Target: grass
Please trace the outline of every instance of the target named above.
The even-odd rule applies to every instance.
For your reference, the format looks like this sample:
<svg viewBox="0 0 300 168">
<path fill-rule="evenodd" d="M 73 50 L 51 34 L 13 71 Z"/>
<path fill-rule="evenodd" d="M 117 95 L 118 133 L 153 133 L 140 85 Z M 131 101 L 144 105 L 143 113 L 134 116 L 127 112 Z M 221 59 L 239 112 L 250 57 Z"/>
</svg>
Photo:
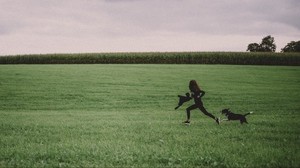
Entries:
<svg viewBox="0 0 300 168">
<path fill-rule="evenodd" d="M 300 67 L 206 65 L 0 65 L 0 167 L 296 167 L 300 166 L 299 93 Z M 203 100 L 208 111 L 217 116 L 222 108 L 230 107 L 234 112 L 243 113 L 254 111 L 248 118 L 249 125 L 241 125 L 237 122 L 224 122 L 219 126 L 212 120 L 196 110 L 192 112 L 192 126 L 185 126 L 180 123 L 185 120 L 185 108 L 193 102 L 188 103 L 176 111 L 174 109 L 177 103 L 177 94 L 184 94 L 188 89 L 188 83 L 190 79 L 196 79 L 206 93 Z"/>
</svg>

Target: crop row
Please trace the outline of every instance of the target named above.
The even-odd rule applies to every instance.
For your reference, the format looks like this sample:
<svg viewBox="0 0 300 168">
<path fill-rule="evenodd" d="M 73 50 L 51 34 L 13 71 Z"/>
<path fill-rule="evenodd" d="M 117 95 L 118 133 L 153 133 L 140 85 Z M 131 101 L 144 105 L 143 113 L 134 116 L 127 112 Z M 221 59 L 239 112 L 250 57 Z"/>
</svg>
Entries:
<svg viewBox="0 0 300 168">
<path fill-rule="evenodd" d="M 144 53 L 97 53 L 75 54 L 56 54 L 26 55 L 4 56 L 0 56 L 0 64 L 227 64 L 250 65 L 291 65 L 296 66 L 300 65 L 300 53 L 261 53 L 239 52 L 148 52 Z"/>
</svg>

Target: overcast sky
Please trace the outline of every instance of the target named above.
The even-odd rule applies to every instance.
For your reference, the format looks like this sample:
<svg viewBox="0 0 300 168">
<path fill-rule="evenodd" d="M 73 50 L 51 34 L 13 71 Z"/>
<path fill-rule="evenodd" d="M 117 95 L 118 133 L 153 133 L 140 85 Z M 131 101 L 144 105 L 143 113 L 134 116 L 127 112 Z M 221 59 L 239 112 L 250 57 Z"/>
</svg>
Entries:
<svg viewBox="0 0 300 168">
<path fill-rule="evenodd" d="M 291 41 L 300 40 L 300 0 L 0 0 L 0 55 L 21 54 L 66 53 L 110 52 L 171 51 L 246 51 L 248 44 L 254 42 L 259 43 L 263 37 L 269 35 L 274 36 L 278 51 Z"/>
</svg>

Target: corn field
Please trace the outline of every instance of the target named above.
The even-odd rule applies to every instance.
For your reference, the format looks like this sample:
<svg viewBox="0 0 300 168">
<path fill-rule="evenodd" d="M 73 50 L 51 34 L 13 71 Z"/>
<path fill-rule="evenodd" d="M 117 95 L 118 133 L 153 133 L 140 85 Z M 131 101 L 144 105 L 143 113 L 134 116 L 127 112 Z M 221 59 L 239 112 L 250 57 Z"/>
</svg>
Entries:
<svg viewBox="0 0 300 168">
<path fill-rule="evenodd" d="M 146 52 L 142 53 L 92 53 L 70 54 L 44 54 L 24 55 L 4 56 L 0 56 L 0 64 L 226 64 L 249 65 L 287 65 L 296 66 L 300 65 L 300 53 L 277 53 L 255 52 Z"/>
</svg>

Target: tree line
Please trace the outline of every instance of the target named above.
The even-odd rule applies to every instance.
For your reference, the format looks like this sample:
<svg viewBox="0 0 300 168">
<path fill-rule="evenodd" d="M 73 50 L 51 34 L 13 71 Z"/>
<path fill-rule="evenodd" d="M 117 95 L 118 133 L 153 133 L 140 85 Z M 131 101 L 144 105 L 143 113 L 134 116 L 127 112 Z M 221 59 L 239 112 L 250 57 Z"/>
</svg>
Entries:
<svg viewBox="0 0 300 168">
<path fill-rule="evenodd" d="M 250 43 L 248 46 L 247 51 L 254 52 L 275 52 L 276 50 L 276 46 L 275 42 L 274 37 L 273 37 L 269 35 L 263 38 L 260 44 L 256 43 Z M 300 40 L 298 41 L 292 41 L 285 46 L 285 47 L 281 49 L 281 52 L 300 52 Z"/>
</svg>

